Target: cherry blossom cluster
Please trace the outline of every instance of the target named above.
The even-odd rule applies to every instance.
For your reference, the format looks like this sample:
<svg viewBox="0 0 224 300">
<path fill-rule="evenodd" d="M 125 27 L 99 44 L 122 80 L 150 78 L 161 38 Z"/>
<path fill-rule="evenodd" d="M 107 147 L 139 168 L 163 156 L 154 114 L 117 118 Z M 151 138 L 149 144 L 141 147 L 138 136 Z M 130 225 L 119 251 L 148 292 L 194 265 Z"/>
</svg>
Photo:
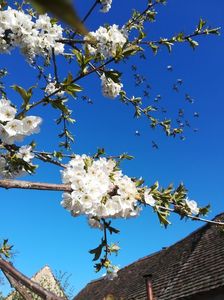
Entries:
<svg viewBox="0 0 224 300">
<path fill-rule="evenodd" d="M 38 16 L 34 23 L 31 16 L 22 11 L 18 11 L 9 7 L 6 10 L 0 11 L 0 52 L 5 53 L 10 52 L 12 48 L 19 47 L 28 59 L 29 61 L 33 61 L 36 55 L 45 56 L 50 56 L 53 48 L 55 54 L 60 54 L 64 52 L 64 45 L 61 43 L 55 41 L 62 38 L 62 34 L 63 30 L 61 26 L 56 24 L 52 24 L 50 18 L 47 14 Z"/>
<path fill-rule="evenodd" d="M 154 197 L 152 190 L 146 186 L 144 187 L 139 187 L 137 182 L 131 178 L 123 174 L 119 168 L 115 160 L 104 158 L 94 159 L 85 155 L 75 155 L 65 167 L 65 169 L 61 171 L 63 183 L 70 185 L 72 191 L 63 193 L 63 199 L 61 203 L 63 207 L 70 211 L 73 216 L 86 215 L 89 221 L 89 225 L 94 228 L 103 229 L 100 219 L 115 218 L 127 218 L 139 215 L 141 209 L 141 205 L 143 203 L 152 207 L 156 207 L 157 201 Z M 196 202 L 188 199 L 183 199 L 183 205 L 191 214 L 196 215 L 200 212 Z"/>
<path fill-rule="evenodd" d="M 7 178 L 9 179 L 22 176 L 27 174 L 27 172 L 22 164 L 18 164 L 12 163 L 11 159 L 6 155 L 2 154 L 0 156 L 0 178 Z M 20 147 L 15 155 L 14 159 L 20 159 L 27 163 L 31 164 L 31 160 L 35 157 L 32 151 L 32 147 L 29 145 L 25 145 Z"/>
<path fill-rule="evenodd" d="M 105 76 L 105 74 L 104 74 L 100 77 L 101 79 L 102 92 L 104 96 L 110 98 L 114 98 L 118 96 L 123 86 L 123 84 L 121 83 L 115 83 L 112 79 Z"/>
<path fill-rule="evenodd" d="M 117 217 L 127 218 L 138 215 L 140 211 L 136 197 L 138 194 L 138 190 L 134 181 L 129 177 L 122 174 L 122 171 L 117 168 L 116 160 L 102 158 L 95 160 L 88 156 L 84 155 L 76 155 L 76 157 L 70 161 L 62 172 L 62 177 L 63 183 L 71 185 L 72 192 L 63 194 L 62 206 L 71 212 L 74 217 L 83 214 L 87 215 L 89 219 L 98 218 L 119 218 Z M 90 221 L 90 225 L 97 227 L 97 222 Z"/>
<path fill-rule="evenodd" d="M 17 111 L 15 107 L 13 106 L 12 105 L 10 101 L 3 98 L 1 99 L 0 100 L 0 139 L 3 143 L 8 144 L 12 144 L 16 141 L 21 141 L 25 138 L 23 137 L 39 132 L 39 126 L 43 120 L 39 117 L 35 116 L 27 116 L 22 119 L 16 119 L 16 115 Z"/>
<path fill-rule="evenodd" d="M 48 78 L 48 83 L 45 89 L 45 93 L 47 97 L 48 96 L 51 95 L 51 94 L 56 92 L 60 87 L 57 83 L 56 80 L 51 78 L 51 75 L 49 75 Z M 56 93 L 56 96 L 61 97 L 64 95 L 64 91 L 58 91 L 60 92 Z"/>
<path fill-rule="evenodd" d="M 122 48 L 127 41 L 127 33 L 124 29 L 119 30 L 118 25 L 113 24 L 115 25 L 104 27 L 100 26 L 99 29 L 94 32 L 90 32 L 88 36 L 85 37 L 85 39 L 88 43 L 87 44 L 87 48 L 89 52 L 93 55 L 99 55 L 104 59 L 110 58 L 111 57 L 115 57 L 118 49 Z"/>
<path fill-rule="evenodd" d="M 111 9 L 112 0 L 100 0 L 100 1 L 102 8 L 101 7 L 101 12 L 106 13 Z"/>
</svg>

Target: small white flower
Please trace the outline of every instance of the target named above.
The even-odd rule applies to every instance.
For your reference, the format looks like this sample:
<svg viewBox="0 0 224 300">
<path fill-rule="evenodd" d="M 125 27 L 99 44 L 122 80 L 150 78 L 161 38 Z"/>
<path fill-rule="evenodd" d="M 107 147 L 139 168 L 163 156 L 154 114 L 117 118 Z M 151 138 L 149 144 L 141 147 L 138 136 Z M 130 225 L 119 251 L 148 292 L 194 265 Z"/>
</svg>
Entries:
<svg viewBox="0 0 224 300">
<path fill-rule="evenodd" d="M 17 155 L 17 156 L 27 162 L 29 162 L 34 158 L 34 154 L 32 152 L 32 147 L 28 145 L 27 145 L 20 147 L 19 152 Z"/>
<path fill-rule="evenodd" d="M 39 126 L 42 122 L 42 119 L 40 117 L 34 116 L 27 116 L 22 120 L 23 126 L 23 131 L 25 135 L 30 135 L 34 133 L 38 133 L 40 129 L 39 130 Z"/>
<path fill-rule="evenodd" d="M 119 94 L 120 93 L 123 86 L 123 84 L 119 83 L 115 83 L 111 78 L 107 78 L 104 73 L 100 78 L 101 80 L 102 92 L 105 97 L 112 98 L 116 98 Z"/>
<path fill-rule="evenodd" d="M 100 26 L 95 32 L 90 32 L 84 39 L 88 42 L 86 46 L 89 52 L 94 55 L 98 54 L 104 58 L 105 59 L 116 56 L 117 50 L 118 48 L 122 48 L 127 41 L 127 31 L 126 33 L 124 29 L 119 30 L 118 25 L 114 25 L 106 27 L 104 27 Z M 92 40 L 96 41 L 96 43 L 92 44 L 91 43 Z"/>
<path fill-rule="evenodd" d="M 150 193 L 150 190 L 146 190 L 144 193 L 144 197 L 145 203 L 151 206 L 155 206 L 156 201 Z"/>
<path fill-rule="evenodd" d="M 107 13 L 111 8 L 112 0 L 100 0 L 100 4 L 101 2 L 102 7 L 100 11 L 104 13 Z"/>
<path fill-rule="evenodd" d="M 45 92 L 46 96 L 50 95 L 55 92 L 55 91 L 59 89 L 59 87 L 57 85 L 56 81 L 52 81 L 54 82 L 49 82 L 46 87 L 45 90 Z M 64 91 L 61 91 L 57 93 L 56 92 L 55 96 L 62 97 L 64 95 Z"/>
<path fill-rule="evenodd" d="M 7 122 L 7 123 L 4 127 L 8 135 L 11 137 L 15 136 L 20 135 L 23 133 L 23 122 L 21 120 L 15 119 L 14 120 Z"/>
<path fill-rule="evenodd" d="M 5 99 L 1 100 L 0 101 L 0 121 L 3 122 L 11 121 L 15 118 L 16 112 L 17 112 L 15 108 L 10 105 L 9 104 L 7 100 L 5 101 L 3 100 Z"/>
<path fill-rule="evenodd" d="M 118 266 L 112 266 L 111 268 L 107 270 L 107 273 L 105 277 L 103 278 L 106 280 L 114 280 L 117 276 L 118 278 L 118 274 L 119 268 Z"/>
<path fill-rule="evenodd" d="M 5 170 L 6 162 L 5 158 L 1 156 L 0 157 L 0 174 Z"/>
<path fill-rule="evenodd" d="M 199 213 L 199 209 L 197 205 L 197 202 L 193 200 L 190 200 L 186 199 L 185 201 L 192 214 L 198 215 L 197 214 Z"/>
<path fill-rule="evenodd" d="M 102 230 L 103 230 L 103 227 L 101 223 L 99 222 L 101 221 L 99 221 L 94 218 L 89 217 L 91 218 L 88 219 L 88 223 L 90 227 L 95 228 Z"/>
</svg>

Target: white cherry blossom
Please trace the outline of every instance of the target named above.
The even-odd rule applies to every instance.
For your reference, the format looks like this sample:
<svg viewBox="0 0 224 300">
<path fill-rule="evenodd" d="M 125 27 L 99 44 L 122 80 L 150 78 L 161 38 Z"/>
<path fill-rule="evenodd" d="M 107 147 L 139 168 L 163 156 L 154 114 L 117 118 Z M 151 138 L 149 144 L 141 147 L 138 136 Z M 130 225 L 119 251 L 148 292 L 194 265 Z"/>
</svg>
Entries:
<svg viewBox="0 0 224 300">
<path fill-rule="evenodd" d="M 123 86 L 123 84 L 119 83 L 115 83 L 112 79 L 105 76 L 105 74 L 103 74 L 100 78 L 101 80 L 102 92 L 105 97 L 112 98 L 116 98 L 119 94 L 120 93 Z"/>
<path fill-rule="evenodd" d="M 117 50 L 118 48 L 122 48 L 127 41 L 127 33 L 124 29 L 119 29 L 118 25 L 114 25 L 106 27 L 104 27 L 100 26 L 95 32 L 90 32 L 88 36 L 85 37 L 85 40 L 88 42 L 86 47 L 87 47 L 90 53 L 94 55 L 97 54 L 101 55 L 104 59 L 105 59 L 116 56 Z"/>
<path fill-rule="evenodd" d="M 187 199 L 185 200 L 186 204 L 190 210 L 192 214 L 198 215 L 197 214 L 199 213 L 199 209 L 197 205 L 197 202 L 193 200 L 189 200 Z"/>
<path fill-rule="evenodd" d="M 151 206 L 155 206 L 156 201 L 150 193 L 150 190 L 148 189 L 146 189 L 144 193 L 144 197 L 145 203 Z"/>
<path fill-rule="evenodd" d="M 101 5 L 102 7 L 100 11 L 104 13 L 107 13 L 111 8 L 112 0 L 100 0 Z"/>
<path fill-rule="evenodd" d="M 28 135 L 35 133 L 38 133 L 40 130 L 39 126 L 42 122 L 42 119 L 40 117 L 34 116 L 27 116 L 22 120 L 23 124 L 23 134 L 24 132 L 27 136 Z"/>
<path fill-rule="evenodd" d="M 34 157 L 34 154 L 32 152 L 32 147 L 29 145 L 23 145 L 25 146 L 21 146 L 19 150 L 19 154 L 18 152 L 17 157 L 18 157 L 24 160 L 24 161 L 29 163 Z"/>
<path fill-rule="evenodd" d="M 3 99 L 0 100 L 0 122 L 5 122 L 10 121 L 14 119 L 17 111 L 16 110 L 13 106 L 11 106 L 9 101 L 3 98 Z"/>
</svg>

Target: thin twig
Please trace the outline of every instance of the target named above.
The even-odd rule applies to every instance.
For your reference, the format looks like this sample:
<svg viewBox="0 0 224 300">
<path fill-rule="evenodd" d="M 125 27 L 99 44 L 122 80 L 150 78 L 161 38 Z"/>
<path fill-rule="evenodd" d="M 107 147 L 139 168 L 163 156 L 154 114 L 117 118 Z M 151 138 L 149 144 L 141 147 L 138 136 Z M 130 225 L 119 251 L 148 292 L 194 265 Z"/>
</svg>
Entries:
<svg viewBox="0 0 224 300">
<path fill-rule="evenodd" d="M 40 154 L 36 153 L 35 156 L 38 160 L 39 159 L 44 162 L 53 164 L 59 166 L 63 168 L 65 168 L 65 165 L 56 160 L 55 160 L 48 156 L 43 154 Z"/>
<path fill-rule="evenodd" d="M 95 8 L 99 2 L 99 0 L 96 0 L 92 6 L 90 8 L 86 14 L 81 21 L 83 23 L 87 20 Z M 72 36 L 73 37 L 78 33 L 75 31 L 74 32 Z"/>
<path fill-rule="evenodd" d="M 62 86 L 47 96 L 36 102 L 31 105 L 30 106 L 28 110 L 27 109 L 23 109 L 19 114 L 17 114 L 16 118 L 18 118 L 24 114 L 24 113 L 33 108 L 34 108 L 43 103 L 46 103 L 50 98 L 51 97 L 55 95 L 61 91 L 63 91 L 63 86 Z M 101 69 L 105 66 L 114 61 L 116 59 L 112 58 L 110 59 L 98 67 L 89 71 L 85 73 L 83 73 L 78 76 L 72 80 L 69 84 L 75 83 L 76 82 L 81 79 L 82 79 L 91 74 Z"/>
<path fill-rule="evenodd" d="M 38 154 L 46 156 L 46 155 L 49 156 L 55 156 L 54 152 L 50 152 L 40 151 L 33 150 L 35 151 L 31 151 L 35 154 Z M 61 153 L 61 156 L 65 158 L 75 158 L 75 154 L 73 155 L 65 154 Z"/>
<path fill-rule="evenodd" d="M 54 72 L 55 78 L 57 83 L 59 84 L 59 79 L 58 74 L 56 61 L 55 52 L 54 48 L 52 48 L 52 59 L 54 68 Z"/>
<path fill-rule="evenodd" d="M 190 219 L 199 221 L 208 223 L 217 225 L 221 225 L 224 226 L 224 222 L 222 222 L 210 220 L 203 218 L 195 216 L 188 214 L 185 215 L 185 216 Z M 169 208 L 161 206 L 157 206 L 157 208 L 167 211 L 175 213 L 179 215 L 179 214 L 175 209 L 171 208 Z"/>
<path fill-rule="evenodd" d="M 104 237 L 105 249 L 105 256 L 104 258 L 106 262 L 108 258 L 108 248 L 107 233 L 107 224 L 105 220 L 105 219 L 102 218 L 103 224 Z"/>
<path fill-rule="evenodd" d="M 196 32 L 193 33 L 182 37 L 183 40 L 186 41 L 191 38 L 198 36 L 206 35 L 208 34 L 206 30 L 202 31 Z M 159 39 L 161 40 L 147 41 L 142 41 L 138 43 L 144 45 L 149 45 L 150 43 L 157 44 L 163 44 L 163 39 Z M 171 38 L 172 39 L 166 39 L 165 41 L 169 43 L 174 43 L 179 41 L 176 41 Z M 222 29 L 219 27 L 220 28 L 215 28 L 218 30 Z M 183 42 L 182 40 L 181 42 Z"/>
</svg>

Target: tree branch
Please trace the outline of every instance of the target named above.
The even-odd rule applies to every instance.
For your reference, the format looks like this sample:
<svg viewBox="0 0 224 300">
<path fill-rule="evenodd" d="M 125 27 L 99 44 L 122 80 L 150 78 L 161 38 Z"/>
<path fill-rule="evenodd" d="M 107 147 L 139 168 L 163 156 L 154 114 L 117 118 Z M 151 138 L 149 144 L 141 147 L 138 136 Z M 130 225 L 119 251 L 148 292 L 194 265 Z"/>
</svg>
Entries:
<svg viewBox="0 0 224 300">
<path fill-rule="evenodd" d="M 27 189 L 36 190 L 55 191 L 61 191 L 72 192 L 70 185 L 64 184 L 53 184 L 49 183 L 33 182 L 26 181 L 20 180 L 14 180 L 2 179 L 4 180 L 0 180 L 0 187 L 7 189 L 17 188 L 18 189 Z"/>
<path fill-rule="evenodd" d="M 5 276 L 8 280 L 12 288 L 14 288 L 23 298 L 23 299 L 27 300 L 31 300 L 33 299 L 32 297 L 28 292 L 24 286 L 22 285 L 17 281 L 9 274 L 8 273 L 3 271 L 3 272 Z"/>
<path fill-rule="evenodd" d="M 187 218 L 191 218 L 190 219 L 203 222 L 212 224 L 224 226 L 224 222 L 215 221 L 199 217 L 188 214 L 184 216 Z M 172 212 L 177 214 L 180 215 L 175 209 L 176 208 L 171 208 L 160 206 L 158 206 L 156 207 L 162 210 Z"/>
<path fill-rule="evenodd" d="M 24 275 L 10 264 L 9 262 L 1 258 L 0 259 L 0 268 L 3 272 L 8 274 L 16 281 L 30 290 L 39 296 L 43 299 L 48 300 L 65 300 L 65 298 L 60 297 L 49 291 L 48 291 L 42 287 L 37 283 L 33 281 Z"/>
<path fill-rule="evenodd" d="M 13 180 L 3 179 L 1 180 L 0 181 L 0 188 L 11 189 L 15 188 L 20 189 L 40 190 L 49 191 L 57 191 L 72 192 L 72 187 L 68 184 L 56 184 L 48 183 L 34 182 L 19 180 Z M 224 226 L 224 222 L 215 221 L 188 214 L 184 216 L 191 219 L 204 222 L 212 224 Z M 169 208 L 161 206 L 157 206 L 159 209 L 172 212 L 177 214 L 180 215 L 175 209 L 176 208 Z M 111 196 L 112 195 L 116 194 L 116 190 L 111 192 Z"/>
</svg>

